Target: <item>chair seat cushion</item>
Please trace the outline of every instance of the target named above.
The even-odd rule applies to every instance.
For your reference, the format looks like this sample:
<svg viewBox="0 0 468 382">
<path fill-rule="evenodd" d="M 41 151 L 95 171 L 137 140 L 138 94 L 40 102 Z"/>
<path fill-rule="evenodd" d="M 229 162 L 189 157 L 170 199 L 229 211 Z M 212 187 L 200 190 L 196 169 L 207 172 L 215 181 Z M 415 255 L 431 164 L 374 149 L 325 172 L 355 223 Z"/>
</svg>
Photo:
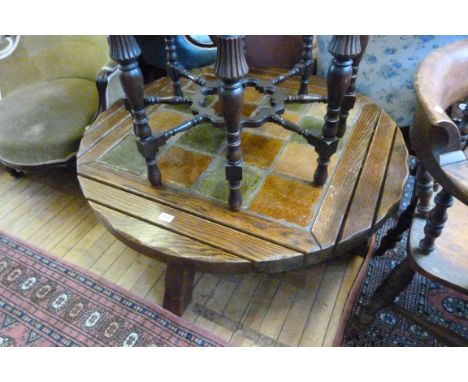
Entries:
<svg viewBox="0 0 468 382">
<path fill-rule="evenodd" d="M 41 82 L 15 91 L 0 101 L 0 160 L 8 165 L 34 166 L 66 161 L 76 154 L 81 139 L 86 127 L 91 121 L 97 109 L 98 97 L 96 86 L 94 82 L 82 79 L 67 78 Z"/>
</svg>

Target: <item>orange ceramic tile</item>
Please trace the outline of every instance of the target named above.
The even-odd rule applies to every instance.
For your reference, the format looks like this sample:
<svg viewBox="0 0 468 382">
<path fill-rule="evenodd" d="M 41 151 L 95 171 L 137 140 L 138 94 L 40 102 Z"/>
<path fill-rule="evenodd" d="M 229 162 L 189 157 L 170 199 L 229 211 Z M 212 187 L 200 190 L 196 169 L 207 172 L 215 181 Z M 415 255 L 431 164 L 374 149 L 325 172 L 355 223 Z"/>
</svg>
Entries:
<svg viewBox="0 0 468 382">
<path fill-rule="evenodd" d="M 270 122 L 265 124 L 261 127 L 254 131 L 262 132 L 272 137 L 284 140 L 288 139 L 294 133 L 276 124 Z M 301 116 L 297 114 L 289 112 L 285 112 L 282 116 L 286 119 L 297 124 L 300 120 Z"/>
<path fill-rule="evenodd" d="M 264 96 L 265 95 L 259 92 L 253 87 L 246 87 L 244 93 L 244 103 L 247 103 L 258 104 L 260 101 Z"/>
<path fill-rule="evenodd" d="M 160 131 L 169 129 L 177 126 L 183 122 L 189 120 L 191 116 L 179 113 L 166 110 L 159 110 L 151 116 L 149 120 L 149 124 L 153 131 Z"/>
<path fill-rule="evenodd" d="M 255 104 L 244 103 L 243 111 L 242 115 L 245 117 L 250 117 L 257 107 Z M 222 115 L 221 108 L 221 104 L 218 99 L 214 107 L 215 112 L 219 115 Z"/>
<path fill-rule="evenodd" d="M 282 141 L 260 135 L 253 134 L 243 131 L 241 135 L 241 145 L 243 153 L 243 158 L 245 162 L 260 168 L 268 168 L 276 157 L 283 143 Z"/>
<path fill-rule="evenodd" d="M 163 182 L 164 184 L 173 185 L 184 188 L 190 188 L 204 171 L 206 170 L 212 160 L 213 159 L 209 156 L 186 150 L 177 146 L 173 146 L 158 160 L 158 164 L 161 171 Z"/>
<path fill-rule="evenodd" d="M 278 175 L 269 175 L 266 180 L 265 183 L 259 193 L 251 204 L 250 209 L 255 212 L 302 226 L 307 226 L 312 219 L 314 207 L 319 200 L 322 189 L 298 180 L 289 179 Z"/>
<path fill-rule="evenodd" d="M 274 171 L 280 173 L 286 174 L 307 181 L 312 181 L 314 172 L 317 166 L 317 154 L 314 147 L 310 145 L 306 145 L 296 142 L 290 142 L 283 151 L 279 159 L 275 164 Z M 329 169 L 330 174 L 336 163 L 337 156 L 333 155 L 330 162 Z"/>
</svg>

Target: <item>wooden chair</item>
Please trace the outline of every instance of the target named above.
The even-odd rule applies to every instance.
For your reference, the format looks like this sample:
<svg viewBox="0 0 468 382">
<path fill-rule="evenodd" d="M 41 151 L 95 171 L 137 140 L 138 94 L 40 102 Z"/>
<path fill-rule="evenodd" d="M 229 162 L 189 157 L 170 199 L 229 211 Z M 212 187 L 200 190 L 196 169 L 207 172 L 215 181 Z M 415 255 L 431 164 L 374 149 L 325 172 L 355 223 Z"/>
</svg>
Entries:
<svg viewBox="0 0 468 382">
<path fill-rule="evenodd" d="M 369 305 L 364 308 L 353 325 L 362 329 L 373 322 L 378 311 L 383 308 L 390 307 L 432 333 L 443 342 L 449 345 L 468 346 L 468 340 L 444 328 L 436 327 L 409 313 L 392 302 L 410 283 L 415 273 L 420 273 L 437 283 L 447 286 L 463 293 L 468 293 L 468 231 L 467 227 L 468 199 L 468 163 L 467 154 L 460 130 L 464 125 L 457 126 L 447 115 L 446 109 L 468 95 L 468 39 L 451 44 L 434 52 L 422 62 L 415 75 L 415 85 L 418 107 L 410 133 L 412 146 L 420 163 L 417 175 L 419 186 L 415 190 L 410 206 L 404 211 L 397 224 L 383 239 L 381 247 L 376 250 L 377 255 L 383 254 L 387 250 L 393 248 L 406 230 L 410 229 L 407 247 L 407 257 L 403 262 L 394 268 L 371 298 Z M 431 177 L 439 184 L 442 190 L 434 197 L 435 205 L 426 217 L 415 212 L 418 199 L 424 202 L 431 199 Z"/>
</svg>

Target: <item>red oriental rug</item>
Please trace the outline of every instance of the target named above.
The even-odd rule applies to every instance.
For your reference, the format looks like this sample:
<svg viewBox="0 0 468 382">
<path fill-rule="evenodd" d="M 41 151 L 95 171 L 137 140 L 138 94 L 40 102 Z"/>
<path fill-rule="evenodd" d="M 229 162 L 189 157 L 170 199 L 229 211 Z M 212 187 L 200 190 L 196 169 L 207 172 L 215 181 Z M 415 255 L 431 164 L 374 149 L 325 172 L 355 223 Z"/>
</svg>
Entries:
<svg viewBox="0 0 468 382">
<path fill-rule="evenodd" d="M 208 347 L 215 346 L 226 346 L 227 344 L 160 307 L 150 304 L 114 285 L 94 277 L 90 274 L 53 258 L 30 246 L 0 232 L 0 347 L 11 346 L 196 346 Z"/>
</svg>

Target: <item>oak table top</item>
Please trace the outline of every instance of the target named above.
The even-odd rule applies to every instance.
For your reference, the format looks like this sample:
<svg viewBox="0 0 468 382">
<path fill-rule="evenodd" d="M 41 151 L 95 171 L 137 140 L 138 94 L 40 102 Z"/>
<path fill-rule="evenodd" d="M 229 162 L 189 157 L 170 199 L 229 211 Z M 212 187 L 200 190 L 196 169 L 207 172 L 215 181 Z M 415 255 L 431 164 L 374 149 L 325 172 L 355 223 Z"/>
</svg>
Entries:
<svg viewBox="0 0 468 382">
<path fill-rule="evenodd" d="M 225 203 L 228 188 L 224 176 L 224 131 L 202 124 L 183 134 L 170 139 L 157 156 L 164 183 L 161 187 L 152 187 L 146 177 L 145 165 L 135 145 L 130 117 L 121 101 L 102 114 L 85 133 L 78 156 L 79 181 L 84 195 L 99 218 L 115 236 L 137 251 L 168 263 L 164 306 L 180 316 L 190 300 L 194 271 L 229 273 L 264 272 L 281 272 L 315 264 L 331 258 L 342 256 L 366 241 L 398 204 L 408 175 L 407 153 L 401 133 L 389 116 L 366 97 L 358 96 L 355 107 L 350 114 L 347 131 L 329 167 L 330 176 L 323 187 L 313 186 L 312 179 L 317 157 L 314 148 L 293 133 L 269 123 L 260 128 L 243 130 L 242 135 L 244 177 L 242 189 L 244 204 L 240 212 L 230 212 Z M 147 108 L 152 130 L 167 129 L 191 118 L 190 109 L 185 106 L 158 105 Z M 288 106 L 285 117 L 307 129 L 321 129 L 325 104 Z M 146 95 L 170 95 L 172 87 L 169 79 L 164 78 L 147 85 Z M 267 99 L 249 88 L 245 95 L 244 114 L 250 114 Z M 326 80 L 311 76 L 310 92 L 326 95 Z M 276 69 L 251 70 L 257 77 L 273 77 L 279 73 Z M 281 85 L 294 91 L 298 85 L 295 79 Z M 191 93 L 190 85 L 186 84 L 185 92 Z M 214 96 L 209 102 L 217 102 Z"/>
</svg>

